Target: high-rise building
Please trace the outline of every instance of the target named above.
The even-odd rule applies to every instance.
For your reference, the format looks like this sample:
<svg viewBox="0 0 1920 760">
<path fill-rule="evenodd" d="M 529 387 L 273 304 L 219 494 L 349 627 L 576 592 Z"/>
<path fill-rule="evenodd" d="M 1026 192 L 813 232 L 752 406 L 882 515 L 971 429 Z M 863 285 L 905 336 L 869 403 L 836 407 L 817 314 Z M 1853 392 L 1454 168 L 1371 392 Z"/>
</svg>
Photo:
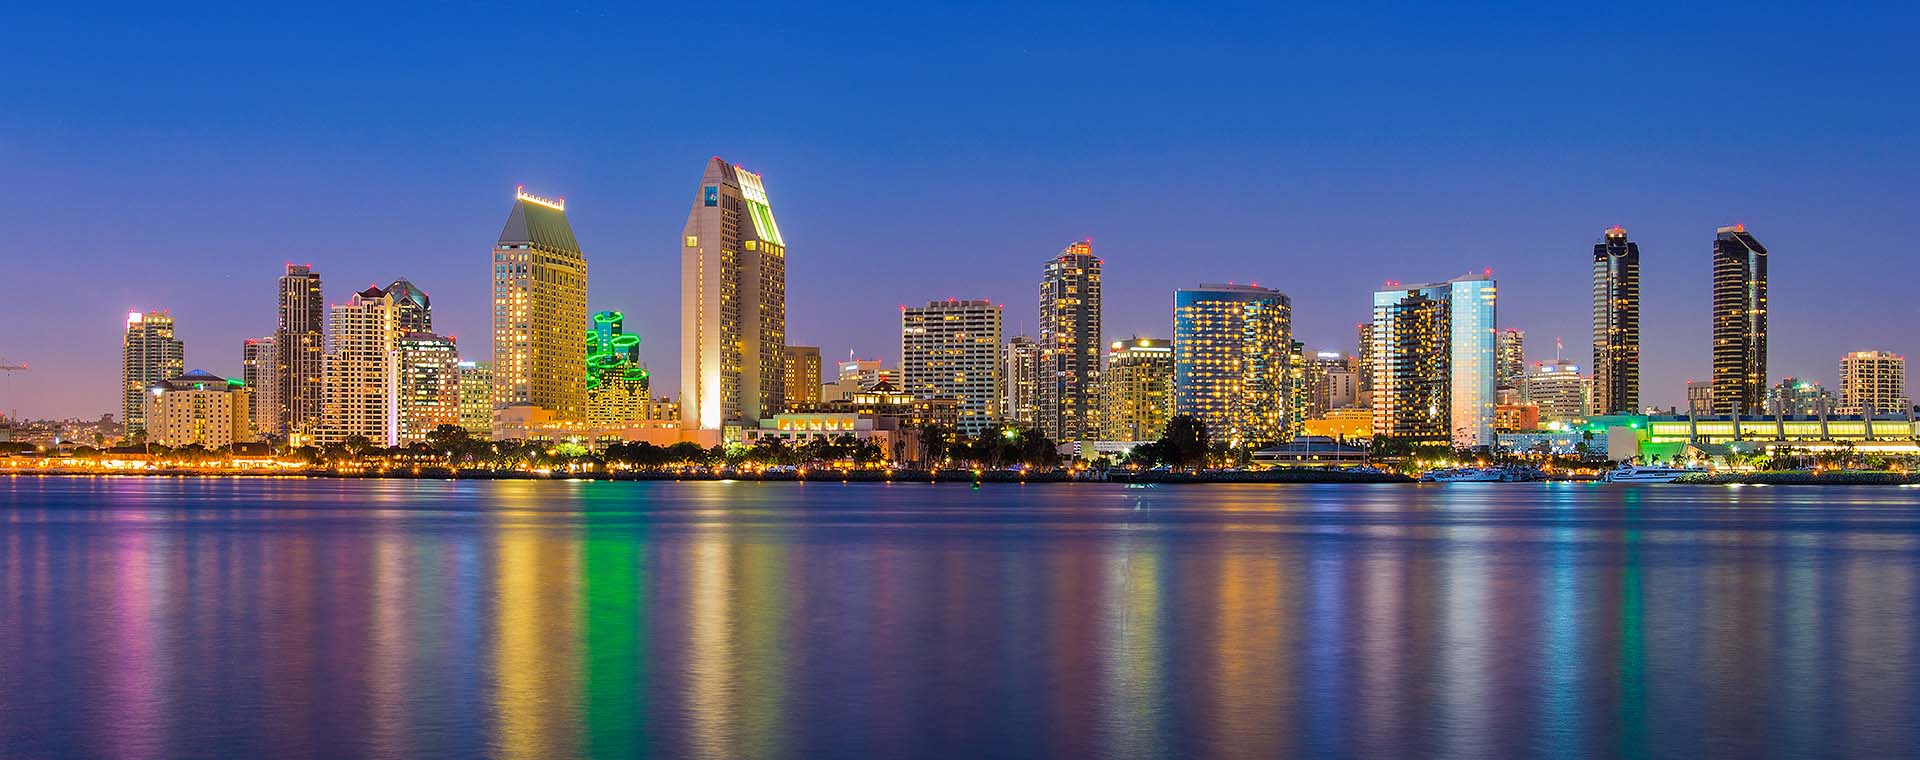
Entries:
<svg viewBox="0 0 1920 760">
<path fill-rule="evenodd" d="M 648 419 L 652 401 L 650 393 L 650 373 L 639 357 L 640 335 L 624 332 L 624 313 L 617 311 L 602 311 L 594 314 L 592 328 L 588 331 L 586 365 L 587 369 L 588 421 L 597 427 L 622 426 Z"/>
<path fill-rule="evenodd" d="M 1175 413 L 1197 417 L 1205 426 L 1212 441 L 1232 446 L 1284 441 L 1288 424 L 1289 361 L 1293 350 L 1290 298 L 1279 291 L 1253 285 L 1203 284 L 1196 288 L 1175 291 Z"/>
<path fill-rule="evenodd" d="M 784 409 L 784 352 L 786 337 L 786 249 L 760 176 L 715 157 L 708 163 L 683 231 L 682 268 L 681 408 L 685 427 L 712 430 L 728 425 L 754 426 Z"/>
<path fill-rule="evenodd" d="M 548 199 L 530 194 L 518 189 L 510 215 L 492 252 L 493 282 L 493 406 L 528 406 L 530 416 L 542 416 L 560 423 L 583 422 L 587 414 L 585 366 L 581 358 L 581 326 L 587 324 L 588 264 L 566 217 L 564 199 Z"/>
<path fill-rule="evenodd" d="M 822 367 L 820 349 L 815 346 L 786 346 L 783 353 L 785 402 L 788 412 L 805 405 L 817 404 L 821 401 Z"/>
<path fill-rule="evenodd" d="M 1323 417 L 1329 410 L 1351 408 L 1358 405 L 1359 374 L 1356 370 L 1354 357 L 1343 352 L 1331 351 L 1320 351 L 1306 359 L 1306 413 L 1309 418 Z"/>
<path fill-rule="evenodd" d="M 1374 406 L 1373 397 L 1373 352 L 1374 342 L 1372 338 L 1373 325 L 1370 321 L 1356 324 L 1357 340 L 1357 381 L 1356 406 L 1363 409 L 1371 410 Z"/>
<path fill-rule="evenodd" d="M 1695 416 L 1705 416 L 1714 414 L 1712 382 L 1708 381 L 1687 380 L 1686 385 L 1686 396 L 1688 407 L 1688 414 Z"/>
<path fill-rule="evenodd" d="M 1102 398 L 1105 405 L 1103 439 L 1113 441 L 1154 441 L 1161 437 L 1173 413 L 1175 365 L 1173 341 L 1136 337 L 1110 343 L 1104 373 Z"/>
<path fill-rule="evenodd" d="M 1772 415 L 1801 416 L 1813 417 L 1825 413 L 1831 414 L 1836 405 L 1836 400 L 1833 394 L 1816 381 L 1809 381 L 1788 375 L 1769 388 L 1764 403 L 1764 409 L 1754 411 Z"/>
<path fill-rule="evenodd" d="M 131 436 L 145 431 L 149 388 L 184 373 L 184 344 L 175 337 L 175 321 L 167 310 L 147 312 L 129 312 L 123 342 L 123 419 L 126 434 Z"/>
<path fill-rule="evenodd" d="M 252 441 L 256 438 L 249 418 L 251 404 L 250 395 L 242 381 L 225 379 L 202 370 L 196 369 L 153 384 L 146 393 L 147 440 L 154 444 L 176 447 L 194 445 L 215 449 Z"/>
<path fill-rule="evenodd" d="M 1496 340 L 1496 362 L 1497 366 L 1496 391 L 1516 391 L 1524 384 L 1528 367 L 1525 357 L 1525 331 L 1515 328 L 1507 328 L 1499 331 Z"/>
<path fill-rule="evenodd" d="M 1053 440 L 1064 443 L 1092 438 L 1099 431 L 1093 427 L 1102 347 L 1102 261 L 1093 256 L 1090 239 L 1072 243 L 1045 265 L 1039 293 L 1039 340 L 1043 363 L 1037 395 L 1037 417 L 1040 429 Z"/>
<path fill-rule="evenodd" d="M 356 293 L 347 303 L 332 305 L 328 330 L 328 350 L 325 356 L 325 404 L 321 423 L 315 430 L 315 441 L 322 445 L 342 442 L 354 436 L 363 436 L 375 445 L 391 447 L 399 444 L 399 348 L 398 311 L 390 294 L 377 286 Z"/>
<path fill-rule="evenodd" d="M 1741 225 L 1718 228 L 1713 250 L 1713 404 L 1717 414 L 1753 413 L 1762 407 L 1767 386 L 1767 250 Z"/>
<path fill-rule="evenodd" d="M 281 406 L 278 394 L 283 385 L 278 376 L 279 360 L 276 336 L 245 339 L 243 347 L 242 380 L 248 392 L 250 425 L 256 433 L 279 435 L 277 428 Z"/>
<path fill-rule="evenodd" d="M 1885 351 L 1855 351 L 1843 355 L 1840 365 L 1841 388 L 1839 404 L 1841 414 L 1861 414 L 1870 409 L 1874 413 L 1905 413 L 1912 406 L 1905 390 L 1906 365 L 1904 356 Z"/>
<path fill-rule="evenodd" d="M 1607 415 L 1640 413 L 1640 256 L 1637 244 L 1628 240 L 1625 230 L 1617 225 L 1608 229 L 1593 250 L 1592 350 L 1593 356 L 1594 412 Z"/>
<path fill-rule="evenodd" d="M 1496 285 L 1490 275 L 1468 275 L 1439 283 L 1408 286 L 1395 285 L 1374 294 L 1373 351 L 1374 433 L 1417 440 L 1449 442 L 1459 449 L 1492 446 L 1496 396 Z"/>
<path fill-rule="evenodd" d="M 1586 417 L 1592 408 L 1593 381 L 1581 373 L 1581 368 L 1574 362 L 1562 359 L 1532 363 L 1523 385 L 1523 402 L 1537 407 L 1539 423 L 1569 422 Z"/>
<path fill-rule="evenodd" d="M 1039 428 L 1038 411 L 1038 398 L 1043 356 L 1038 344 L 1032 337 L 1022 335 L 1009 339 L 1004 350 L 1005 399 L 1003 403 L 1003 418 L 1024 430 Z"/>
<path fill-rule="evenodd" d="M 462 425 L 462 404 L 461 373 L 458 346 L 453 338 L 426 332 L 402 332 L 397 343 L 398 359 L 398 441 L 403 444 L 425 441 L 429 433 L 443 425 Z M 395 300 L 396 318 L 407 318 L 412 293 Z"/>
<path fill-rule="evenodd" d="M 1000 418 L 1001 363 L 1002 307 L 985 300 L 951 300 L 930 302 L 924 307 L 903 307 L 901 311 L 901 389 L 916 399 L 952 398 L 958 400 L 958 431 L 973 437 L 995 426 Z"/>
<path fill-rule="evenodd" d="M 290 443 L 297 445 L 305 443 L 319 423 L 323 409 L 325 392 L 324 371 L 326 305 L 322 295 L 321 277 L 308 266 L 288 263 L 278 283 L 278 321 L 275 337 L 275 348 L 278 358 L 274 376 L 278 386 L 274 395 L 279 408 L 271 424 L 260 425 L 263 431 L 287 437 Z"/>
<path fill-rule="evenodd" d="M 433 333 L 430 297 L 406 278 L 398 278 L 384 289 L 393 298 L 396 311 L 398 327 L 402 333 Z"/>
<path fill-rule="evenodd" d="M 461 361 L 458 366 L 460 399 L 459 406 L 460 425 L 470 433 L 482 438 L 490 437 L 492 429 L 492 363 L 485 361 Z"/>
</svg>

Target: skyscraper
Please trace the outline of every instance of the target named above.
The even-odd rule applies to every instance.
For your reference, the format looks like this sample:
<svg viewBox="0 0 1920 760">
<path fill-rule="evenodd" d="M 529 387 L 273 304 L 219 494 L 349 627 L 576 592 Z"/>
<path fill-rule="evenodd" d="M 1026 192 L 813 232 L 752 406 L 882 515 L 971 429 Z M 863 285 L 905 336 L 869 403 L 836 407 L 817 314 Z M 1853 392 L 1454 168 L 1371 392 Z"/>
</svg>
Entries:
<svg viewBox="0 0 1920 760">
<path fill-rule="evenodd" d="M 1307 417 L 1319 417 L 1334 409 L 1344 409 L 1356 406 L 1358 399 L 1358 374 L 1355 370 L 1355 358 L 1343 352 L 1319 351 L 1306 360 L 1306 379 Z"/>
<path fill-rule="evenodd" d="M 279 361 L 276 336 L 246 339 L 243 344 L 242 379 L 247 391 L 250 422 L 256 433 L 280 435 L 277 429 L 281 404 L 278 394 L 283 384 L 278 377 Z"/>
<path fill-rule="evenodd" d="M 404 278 L 399 278 L 384 289 L 393 298 L 396 311 L 398 327 L 402 333 L 432 333 L 431 303 L 428 294 Z"/>
<path fill-rule="evenodd" d="M 1038 399 L 1042 360 L 1042 353 L 1037 342 L 1030 337 L 1022 335 L 1009 339 L 1004 350 L 1004 375 L 1005 395 L 1003 414 L 1004 419 L 1023 429 L 1035 429 L 1039 427 L 1038 414 Z"/>
<path fill-rule="evenodd" d="M 760 176 L 715 156 L 708 163 L 682 233 L 681 408 L 685 427 L 712 430 L 731 424 L 752 426 L 784 409 L 784 352 L 786 336 L 786 249 Z"/>
<path fill-rule="evenodd" d="M 1374 434 L 1419 440 L 1449 442 L 1460 449 L 1493 445 L 1493 422 L 1496 403 L 1496 284 L 1489 275 L 1468 275 L 1441 283 L 1407 286 L 1393 285 L 1374 294 L 1373 354 Z"/>
<path fill-rule="evenodd" d="M 1099 431 L 1092 426 L 1099 380 L 1102 339 L 1101 260 L 1094 257 L 1089 239 L 1072 243 L 1045 265 L 1039 293 L 1039 346 L 1042 353 L 1042 367 L 1037 396 L 1037 416 L 1040 429 L 1053 440 L 1064 443 L 1093 438 Z"/>
<path fill-rule="evenodd" d="M 462 361 L 458 364 L 460 399 L 459 424 L 470 433 L 483 439 L 490 437 L 492 429 L 492 362 L 472 361 Z"/>
<path fill-rule="evenodd" d="M 462 400 L 459 351 L 455 339 L 423 331 L 401 332 L 397 344 L 398 442 L 404 444 L 425 441 L 430 433 L 442 425 L 460 425 Z M 408 321 L 410 296 L 395 298 L 396 321 Z"/>
<path fill-rule="evenodd" d="M 558 422 L 583 422 L 586 418 L 586 373 L 582 357 L 581 326 L 587 324 L 588 265 L 564 211 L 564 199 L 548 199 L 517 190 L 510 216 L 492 252 L 493 284 L 493 405 L 497 408 L 524 404 Z"/>
<path fill-rule="evenodd" d="M 815 346 L 786 346 L 783 353 L 785 403 L 788 410 L 800 408 L 804 405 L 812 405 L 821 402 L 822 370 L 820 349 Z"/>
<path fill-rule="evenodd" d="M 1912 406 L 1905 390 L 1906 365 L 1904 356 L 1885 351 L 1855 351 L 1843 355 L 1840 365 L 1841 389 L 1839 405 L 1841 414 L 1859 414 L 1870 408 L 1875 413 L 1904 413 Z"/>
<path fill-rule="evenodd" d="M 1617 225 L 1605 231 L 1603 239 L 1594 246 L 1592 335 L 1594 396 L 1593 411 L 1599 414 L 1634 414 L 1640 412 L 1640 255 L 1637 244 L 1628 240 L 1625 230 Z"/>
<path fill-rule="evenodd" d="M 1713 403 L 1716 414 L 1755 413 L 1762 409 L 1767 387 L 1767 251 L 1742 225 L 1718 228 L 1713 250 Z"/>
<path fill-rule="evenodd" d="M 1374 343 L 1372 337 L 1373 323 L 1369 321 L 1356 324 L 1357 340 L 1357 378 L 1356 407 L 1371 410 L 1373 406 L 1373 353 Z"/>
<path fill-rule="evenodd" d="M 278 359 L 274 377 L 278 385 L 275 395 L 279 408 L 271 424 L 258 424 L 262 431 L 285 436 L 296 445 L 312 434 L 320 419 L 324 404 L 325 302 L 322 295 L 321 277 L 308 266 L 288 263 L 278 283 L 278 324 L 275 336 L 275 349 Z"/>
<path fill-rule="evenodd" d="M 1762 413 L 1776 415 L 1814 417 L 1826 412 L 1830 413 L 1836 404 L 1833 394 L 1816 381 L 1809 381 L 1788 375 L 1769 388 L 1763 409 L 1752 410 L 1754 414 Z"/>
<path fill-rule="evenodd" d="M 399 397 L 399 348 L 398 311 L 390 294 L 376 286 L 355 293 L 347 303 L 331 306 L 324 366 L 326 380 L 322 420 L 315 430 L 315 441 L 322 445 L 342 442 L 354 436 L 363 436 L 375 445 L 391 447 L 400 444 Z"/>
<path fill-rule="evenodd" d="M 588 420 L 597 426 L 623 426 L 648 418 L 650 395 L 650 373 L 640 359 L 641 336 L 624 331 L 624 313 L 617 311 L 602 311 L 594 314 L 592 328 L 588 331 L 586 365 L 589 412 Z"/>
<path fill-rule="evenodd" d="M 1512 391 L 1516 395 L 1525 382 L 1528 367 L 1525 357 L 1525 331 L 1515 328 L 1507 328 L 1499 331 L 1496 340 L 1496 362 L 1497 366 L 1496 383 L 1496 391 Z"/>
<path fill-rule="evenodd" d="M 1549 362 L 1537 362 L 1532 365 L 1524 382 L 1522 400 L 1535 406 L 1538 411 L 1538 422 L 1567 422 L 1586 417 L 1592 407 L 1593 381 L 1581 373 L 1580 367 L 1574 362 L 1562 359 L 1556 359 Z"/>
<path fill-rule="evenodd" d="M 1105 386 L 1101 395 L 1105 406 L 1103 439 L 1114 441 L 1154 441 L 1161 437 L 1173 413 L 1175 365 L 1173 342 L 1165 339 L 1134 337 L 1110 343 L 1102 382 Z"/>
<path fill-rule="evenodd" d="M 1176 414 L 1193 416 L 1203 422 L 1212 441 L 1234 446 L 1285 441 L 1288 424 L 1289 366 L 1293 348 L 1290 298 L 1277 290 L 1250 285 L 1202 284 L 1197 288 L 1176 290 L 1174 339 Z"/>
<path fill-rule="evenodd" d="M 901 389 L 916 399 L 952 398 L 958 401 L 958 431 L 974 437 L 993 427 L 1000 417 L 1001 362 L 999 352 L 1002 330 L 1002 307 L 985 300 L 950 300 L 929 302 L 925 307 L 903 307 L 901 311 Z"/>
<path fill-rule="evenodd" d="M 130 436 L 145 431 L 149 388 L 184 374 L 184 345 L 175 336 L 174 320 L 167 310 L 149 312 L 129 312 L 123 342 L 123 418 L 126 434 Z"/>
</svg>

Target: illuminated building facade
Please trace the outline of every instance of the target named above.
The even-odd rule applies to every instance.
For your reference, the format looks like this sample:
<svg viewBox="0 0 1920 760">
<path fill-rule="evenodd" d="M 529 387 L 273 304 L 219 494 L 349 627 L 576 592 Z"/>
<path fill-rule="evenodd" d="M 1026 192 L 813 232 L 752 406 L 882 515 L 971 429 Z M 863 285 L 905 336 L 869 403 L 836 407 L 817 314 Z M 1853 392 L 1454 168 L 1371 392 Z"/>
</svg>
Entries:
<svg viewBox="0 0 1920 760">
<path fill-rule="evenodd" d="M 682 233 L 681 404 L 684 427 L 711 430 L 731 425 L 751 425 L 785 408 L 784 350 L 786 342 L 786 249 L 760 176 L 715 157 L 708 164 Z"/>
<path fill-rule="evenodd" d="M 492 429 L 492 363 L 482 361 L 461 361 L 458 366 L 459 386 L 459 424 L 470 433 L 483 439 L 490 437 Z"/>
<path fill-rule="evenodd" d="M 244 340 L 242 359 L 242 380 L 249 394 L 249 422 L 258 434 L 275 434 L 280 407 L 278 393 L 282 385 L 278 376 L 279 360 L 276 337 L 271 335 L 258 338 Z"/>
<path fill-rule="evenodd" d="M 1525 358 L 1525 331 L 1515 328 L 1506 328 L 1499 331 L 1496 340 L 1496 362 L 1497 366 L 1496 391 L 1509 391 L 1515 396 L 1526 380 L 1528 364 Z"/>
<path fill-rule="evenodd" d="M 1593 412 L 1604 415 L 1640 413 L 1640 255 L 1637 244 L 1629 240 L 1624 229 L 1617 225 L 1605 231 L 1603 239 L 1594 246 L 1592 291 Z"/>
<path fill-rule="evenodd" d="M 1558 359 L 1548 362 L 1537 362 L 1531 365 L 1524 383 L 1524 402 L 1536 406 L 1538 422 L 1571 422 L 1589 415 L 1592 408 L 1592 381 L 1581 373 L 1581 368 L 1574 362 Z"/>
<path fill-rule="evenodd" d="M 274 394 L 278 409 L 271 423 L 261 425 L 262 431 L 288 437 L 289 442 L 298 443 L 313 433 L 323 411 L 325 391 L 324 372 L 326 303 L 323 299 L 321 277 L 308 266 L 288 263 L 278 283 L 278 322 L 275 335 L 275 348 L 278 358 L 274 378 L 278 386 Z"/>
<path fill-rule="evenodd" d="M 1098 429 L 1094 427 L 1102 345 L 1102 261 L 1093 256 L 1090 239 L 1072 243 L 1045 265 L 1039 292 L 1039 338 L 1042 366 L 1036 396 L 1036 418 L 1043 433 L 1056 442 L 1065 443 L 1097 437 Z"/>
<path fill-rule="evenodd" d="M 783 354 L 785 405 L 790 409 L 801 404 L 815 404 L 821 400 L 822 380 L 822 361 L 819 348 L 815 346 L 785 346 Z"/>
<path fill-rule="evenodd" d="M 1197 288 L 1176 290 L 1175 308 L 1175 414 L 1192 415 L 1204 423 L 1211 440 L 1231 446 L 1285 441 L 1288 424 L 1289 363 L 1293 348 L 1290 299 L 1280 291 L 1251 285 L 1203 284 Z"/>
<path fill-rule="evenodd" d="M 394 301 L 398 329 L 403 333 L 433 333 L 431 303 L 428 294 L 403 277 L 391 283 L 385 290 Z"/>
<path fill-rule="evenodd" d="M 624 314 L 618 311 L 602 311 L 594 314 L 591 328 L 587 334 L 586 379 L 589 411 L 587 420 L 596 426 L 614 427 L 649 418 L 651 402 L 649 372 L 639 359 L 641 337 L 624 331 Z"/>
<path fill-rule="evenodd" d="M 122 418 L 127 436 L 143 433 L 146 426 L 146 411 L 149 389 L 159 383 L 181 375 L 184 370 L 184 344 L 175 337 L 175 321 L 167 310 L 149 312 L 130 312 L 127 316 L 126 330 L 123 339 L 123 395 Z"/>
<path fill-rule="evenodd" d="M 195 445 L 213 449 L 256 440 L 250 419 L 251 397 L 243 382 L 225 379 L 197 369 L 154 384 L 145 393 L 148 442 L 171 447 Z"/>
<path fill-rule="evenodd" d="M 1686 385 L 1687 414 L 1701 416 L 1714 414 L 1712 398 L 1713 391 L 1711 381 L 1702 381 L 1688 380 Z"/>
<path fill-rule="evenodd" d="M 1374 294 L 1372 341 L 1374 434 L 1417 440 L 1449 442 L 1458 449 L 1491 446 L 1495 441 L 1493 428 L 1496 400 L 1496 284 L 1490 275 L 1468 275 L 1440 283 L 1406 286 L 1393 285 Z"/>
<path fill-rule="evenodd" d="M 1308 418 L 1323 417 L 1329 410 L 1351 408 L 1359 405 L 1359 375 L 1354 357 L 1343 352 L 1320 351 L 1305 359 L 1306 399 L 1306 414 Z"/>
<path fill-rule="evenodd" d="M 399 444 L 399 348 L 398 311 L 388 293 L 377 286 L 358 292 L 346 303 L 331 306 L 327 352 L 325 356 L 325 401 L 321 423 L 315 430 L 315 442 L 322 445 L 342 442 L 353 436 L 363 436 L 377 446 L 391 447 Z"/>
<path fill-rule="evenodd" d="M 1372 322 L 1361 322 L 1356 325 L 1357 339 L 1357 386 L 1356 401 L 1359 408 L 1370 410 L 1373 408 L 1373 357 Z"/>
<path fill-rule="evenodd" d="M 985 300 L 951 300 L 929 302 L 925 307 L 903 307 L 901 311 L 901 364 L 902 390 L 916 399 L 953 398 L 958 405 L 958 432 L 972 437 L 995 426 L 1000 418 L 1001 363 L 999 353 L 1002 334 L 1002 307 Z"/>
<path fill-rule="evenodd" d="M 1713 403 L 1716 414 L 1752 413 L 1762 408 L 1767 384 L 1767 323 L 1768 251 L 1741 225 L 1718 228 L 1713 250 Z"/>
<path fill-rule="evenodd" d="M 1043 357 L 1037 342 L 1029 336 L 1015 336 L 1006 343 L 1003 353 L 1005 388 L 1005 399 L 1003 403 L 1004 420 L 1022 429 L 1038 429 L 1038 397 Z"/>
<path fill-rule="evenodd" d="M 1906 365 L 1904 356 L 1886 351 L 1857 351 L 1844 354 L 1840 363 L 1840 390 L 1839 411 L 1846 414 L 1889 412 L 1904 413 L 1913 406 L 1905 390 Z"/>
<path fill-rule="evenodd" d="M 1103 379 L 1104 427 L 1100 440 L 1134 442 L 1155 441 L 1161 437 L 1173 413 L 1175 365 L 1173 341 L 1162 339 L 1134 337 L 1112 342 L 1109 347 Z"/>
<path fill-rule="evenodd" d="M 428 434 L 442 425 L 462 425 L 462 393 L 459 351 L 454 338 L 426 332 L 402 332 L 398 341 L 398 439 L 401 444 L 425 441 Z M 396 317 L 402 317 L 407 313 L 406 299 L 395 299 Z"/>
<path fill-rule="evenodd" d="M 528 404 L 560 423 L 584 422 L 586 415 L 586 372 L 581 356 L 581 325 L 587 324 L 588 265 L 565 214 L 564 199 L 548 199 L 518 191 L 510 215 L 492 252 L 493 288 L 492 352 L 494 408 Z"/>
<path fill-rule="evenodd" d="M 1799 416 L 1816 416 L 1832 413 L 1837 404 L 1834 395 L 1818 382 L 1788 376 L 1769 388 L 1764 405 L 1764 413 L 1774 415 Z M 1885 411 L 1905 411 L 1898 409 L 1891 409 Z"/>
</svg>

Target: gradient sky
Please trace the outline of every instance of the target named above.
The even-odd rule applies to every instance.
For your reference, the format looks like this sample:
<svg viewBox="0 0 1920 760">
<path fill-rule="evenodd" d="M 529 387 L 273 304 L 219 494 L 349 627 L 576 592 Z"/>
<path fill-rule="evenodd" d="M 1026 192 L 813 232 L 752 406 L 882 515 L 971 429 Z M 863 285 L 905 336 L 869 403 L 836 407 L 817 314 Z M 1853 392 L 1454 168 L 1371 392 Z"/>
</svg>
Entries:
<svg viewBox="0 0 1920 760">
<path fill-rule="evenodd" d="M 9 223 L 0 247 L 0 355 L 33 365 L 0 389 L 0 405 L 31 417 L 114 414 L 125 311 L 171 308 L 192 367 L 237 375 L 243 338 L 273 331 L 275 279 L 286 261 L 314 264 L 335 303 L 367 284 L 405 276 L 432 294 L 439 331 L 457 335 L 470 358 L 487 354 L 488 250 L 506 219 L 514 186 L 563 196 L 591 266 L 590 307 L 625 309 L 664 393 L 678 383 L 678 235 L 707 157 L 718 154 L 762 173 L 789 245 L 790 341 L 898 361 L 898 305 L 956 296 L 1006 302 L 1008 331 L 1033 330 L 1040 265 L 1068 241 L 1089 236 L 1106 263 L 1106 333 L 1168 336 L 1173 288 L 1205 281 L 1255 281 L 1292 295 L 1298 334 L 1310 347 L 1347 349 L 1382 280 L 1432 281 L 1492 266 L 1501 284 L 1501 323 L 1528 330 L 1532 358 L 1551 358 L 1555 335 L 1582 361 L 1589 349 L 1590 248 L 1606 226 L 1622 223 L 1643 251 L 1646 401 L 1683 404 L 1682 382 L 1708 373 L 1709 250 L 1715 227 L 1741 221 L 1772 251 L 1772 371 L 1836 383 L 1836 362 L 1845 349 L 1916 349 L 1909 220 L 1920 199 L 1920 106 L 1913 6 L 1538 7 L 1538 3 L 1277 10 L 1262 4 L 908 7 L 680 3 L 663 8 L 505 3 L 279 8 L 277 4 L 92 6 L 45 3 L 8 10 L 10 74 L 0 86 L 0 205 Z"/>
</svg>

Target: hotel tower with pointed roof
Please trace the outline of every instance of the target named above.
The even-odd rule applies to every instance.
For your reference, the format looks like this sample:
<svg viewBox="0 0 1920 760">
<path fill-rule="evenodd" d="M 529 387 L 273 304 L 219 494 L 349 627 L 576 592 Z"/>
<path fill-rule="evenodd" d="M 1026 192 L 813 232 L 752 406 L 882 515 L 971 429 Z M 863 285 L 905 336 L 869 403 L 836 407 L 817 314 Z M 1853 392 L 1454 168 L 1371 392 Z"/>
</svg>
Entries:
<svg viewBox="0 0 1920 760">
<path fill-rule="evenodd" d="M 548 199 L 517 190 L 510 216 L 493 249 L 492 403 L 496 411 L 511 406 L 531 406 L 558 422 L 585 422 L 587 402 L 582 336 L 587 322 L 587 263 L 564 211 L 564 199 Z"/>
<path fill-rule="evenodd" d="M 751 425 L 784 409 L 784 353 L 786 337 L 786 250 L 760 176 L 714 156 L 708 163 L 682 235 L 682 320 L 681 405 L 684 428 L 714 430 L 730 425 Z"/>
</svg>

